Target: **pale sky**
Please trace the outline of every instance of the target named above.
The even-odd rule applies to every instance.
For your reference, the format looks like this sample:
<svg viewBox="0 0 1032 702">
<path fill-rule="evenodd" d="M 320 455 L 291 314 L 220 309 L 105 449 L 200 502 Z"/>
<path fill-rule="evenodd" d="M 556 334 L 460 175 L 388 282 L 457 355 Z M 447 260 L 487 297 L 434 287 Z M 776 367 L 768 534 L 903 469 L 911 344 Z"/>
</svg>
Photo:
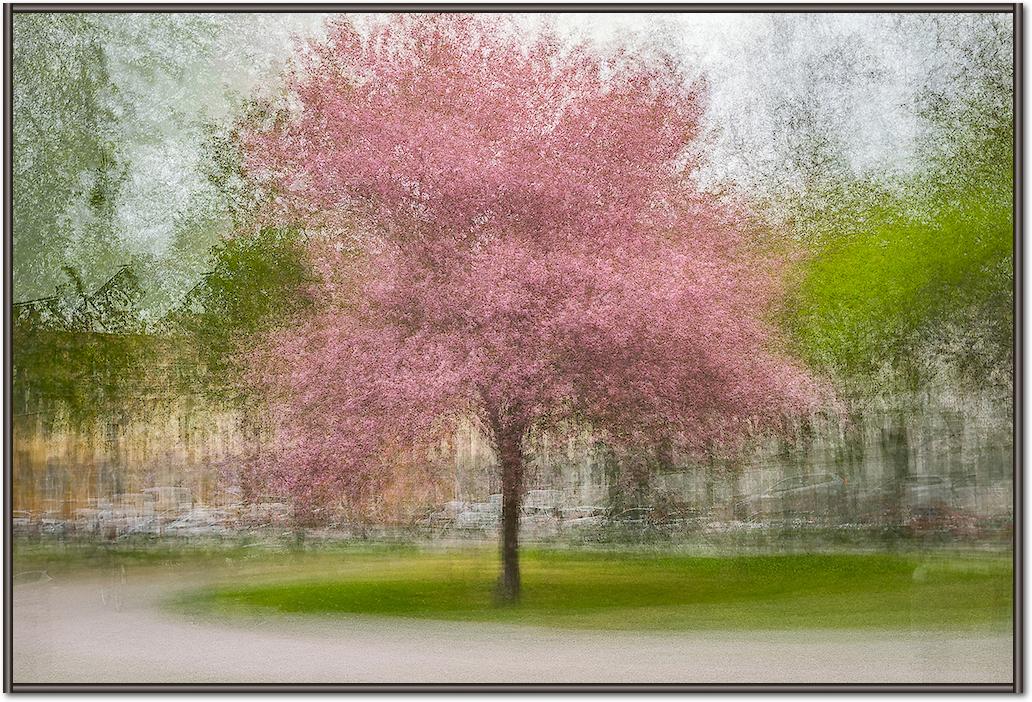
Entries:
<svg viewBox="0 0 1032 702">
<path fill-rule="evenodd" d="M 705 78 L 710 95 L 701 145 L 707 161 L 697 177 L 705 188 L 727 183 L 753 195 L 782 195 L 800 184 L 799 155 L 817 140 L 845 159 L 850 175 L 893 177 L 916 168 L 916 147 L 929 126 L 919 113 L 921 97 L 945 87 L 966 61 L 965 48 L 979 41 L 978 31 L 993 17 L 983 14 L 860 14 L 685 13 L 679 14 L 570 14 L 517 16 L 529 33 L 542 22 L 552 23 L 572 42 L 624 43 L 646 52 L 663 52 L 678 57 L 686 76 Z M 225 209 L 203 171 L 206 127 L 230 124 L 243 99 L 276 93 L 283 69 L 301 41 L 321 37 L 326 15 L 298 13 L 270 14 L 179 14 L 112 14 L 99 16 L 108 38 L 103 49 L 113 88 L 108 98 L 117 121 L 107 139 L 115 146 L 117 158 L 128 170 L 116 203 L 116 229 L 132 250 L 159 258 L 165 256 L 178 231 Z M 1011 46 L 1006 46 L 1000 61 L 1009 65 Z M 69 205 L 68 220 L 76 218 L 74 203 Z"/>
<path fill-rule="evenodd" d="M 906 171 L 913 166 L 914 146 L 924 126 L 916 113 L 918 91 L 934 83 L 959 59 L 938 45 L 923 16 L 880 14 L 685 14 L 673 15 L 617 14 L 564 14 L 551 17 L 571 38 L 659 47 L 683 57 L 686 70 L 707 77 L 710 89 L 709 128 L 710 164 L 702 174 L 704 182 L 729 179 L 749 187 L 761 187 L 769 174 L 784 169 L 784 151 L 795 148 L 792 107 L 805 109 L 816 127 L 825 126 L 837 137 L 857 173 Z M 131 185 L 120 211 L 128 238 L 158 254 L 170 236 L 169 204 L 189 207 L 192 200 L 205 200 L 207 185 L 196 171 L 202 122 L 230 118 L 231 96 L 272 89 L 297 40 L 321 35 L 324 15 L 300 14 L 208 15 L 202 18 L 216 28 L 215 36 L 204 43 L 179 45 L 167 27 L 151 28 L 151 16 L 113 16 L 134 40 L 108 47 L 113 77 L 123 96 L 130 95 L 137 113 L 125 124 L 122 156 L 131 163 Z M 142 72 L 136 69 L 141 49 L 163 53 L 162 61 L 183 66 L 182 72 Z M 976 16 L 953 15 L 960 32 Z M 543 17 L 524 16 L 531 26 Z"/>
</svg>

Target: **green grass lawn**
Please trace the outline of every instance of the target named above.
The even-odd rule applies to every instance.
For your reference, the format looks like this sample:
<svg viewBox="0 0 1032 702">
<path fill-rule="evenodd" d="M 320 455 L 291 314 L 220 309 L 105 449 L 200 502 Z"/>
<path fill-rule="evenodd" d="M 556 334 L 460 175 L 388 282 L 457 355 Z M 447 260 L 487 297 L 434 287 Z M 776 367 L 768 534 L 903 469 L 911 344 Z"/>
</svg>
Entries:
<svg viewBox="0 0 1032 702">
<path fill-rule="evenodd" d="M 829 629 L 1008 629 L 1012 623 L 1012 566 L 1009 558 L 996 555 L 789 554 L 724 557 L 659 556 L 648 554 L 532 550 L 523 554 L 523 598 L 518 606 L 499 607 L 492 596 L 499 563 L 493 549 L 436 552 L 406 551 L 338 554 L 337 560 L 326 558 L 234 575 L 231 580 L 180 595 L 172 606 L 193 613 L 225 616 L 279 613 L 327 616 L 357 614 L 462 621 L 506 622 L 558 627 L 632 630 Z"/>
</svg>

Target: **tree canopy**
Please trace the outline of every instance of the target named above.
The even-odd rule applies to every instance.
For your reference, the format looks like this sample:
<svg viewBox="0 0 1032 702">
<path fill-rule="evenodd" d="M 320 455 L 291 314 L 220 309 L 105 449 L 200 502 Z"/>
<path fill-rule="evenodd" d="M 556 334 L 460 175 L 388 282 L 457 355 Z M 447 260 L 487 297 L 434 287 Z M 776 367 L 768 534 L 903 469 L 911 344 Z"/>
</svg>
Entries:
<svg viewBox="0 0 1032 702">
<path fill-rule="evenodd" d="M 806 371 L 785 357 L 766 314 L 778 294 L 779 262 L 748 247 L 748 218 L 690 186 L 686 145 L 697 131 L 702 88 L 682 80 L 671 63 L 563 47 L 547 33 L 527 44 L 497 20 L 464 16 L 393 17 L 363 36 L 344 21 L 300 59 L 289 84 L 288 108 L 244 134 L 246 169 L 277 194 L 273 217 L 301 220 L 318 233 L 310 253 L 326 277 L 327 304 L 313 318 L 276 333 L 258 360 L 258 374 L 273 399 L 280 484 L 302 500 L 327 490 L 358 490 L 374 481 L 390 451 L 429 444 L 461 417 L 474 417 L 494 445 L 502 468 L 506 593 L 519 589 L 512 565 L 526 439 L 537 429 L 588 424 L 616 443 L 639 443 L 664 438 L 696 449 L 812 408 L 817 392 Z"/>
<path fill-rule="evenodd" d="M 1001 46 L 1007 45 L 1008 23 L 987 21 L 957 49 L 964 58 L 956 74 L 945 77 L 942 88 L 925 90 L 922 112 L 930 128 L 921 148 L 924 167 L 906 178 L 886 183 L 865 180 L 828 182 L 800 210 L 800 227 L 812 252 L 799 270 L 788 319 L 802 355 L 816 365 L 833 370 L 841 379 L 866 381 L 887 374 L 891 385 L 912 388 L 946 372 L 983 384 L 1010 386 L 1013 336 L 1013 148 L 1012 71 Z"/>
</svg>

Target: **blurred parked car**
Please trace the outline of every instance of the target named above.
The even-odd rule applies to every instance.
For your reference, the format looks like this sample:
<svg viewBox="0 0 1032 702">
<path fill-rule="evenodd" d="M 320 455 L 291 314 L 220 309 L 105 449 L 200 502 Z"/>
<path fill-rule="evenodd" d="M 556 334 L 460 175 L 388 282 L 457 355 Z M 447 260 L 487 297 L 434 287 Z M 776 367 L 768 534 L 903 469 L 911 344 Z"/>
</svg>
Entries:
<svg viewBox="0 0 1032 702">
<path fill-rule="evenodd" d="M 980 486 L 977 474 L 973 473 L 969 473 L 952 480 L 952 502 L 954 506 L 975 513 L 980 512 Z"/>
<path fill-rule="evenodd" d="M 454 524 L 456 514 L 443 510 L 429 511 L 423 518 L 418 521 L 418 526 L 428 529 L 433 533 L 446 529 Z"/>
<path fill-rule="evenodd" d="M 74 517 L 74 524 L 77 531 L 87 533 L 95 531 L 99 526 L 99 510 L 92 508 L 80 508 L 75 510 Z"/>
<path fill-rule="evenodd" d="M 159 519 L 151 515 L 147 515 L 134 520 L 121 534 L 126 537 L 150 535 L 160 535 L 162 531 L 162 525 Z"/>
<path fill-rule="evenodd" d="M 500 522 L 500 511 L 498 507 L 490 502 L 485 503 L 473 503 L 464 511 L 456 515 L 454 522 L 454 526 L 459 529 L 494 529 Z"/>
<path fill-rule="evenodd" d="M 69 531 L 69 524 L 64 520 L 55 515 L 47 514 L 40 519 L 39 528 L 41 533 L 51 536 L 63 536 Z"/>
<path fill-rule="evenodd" d="M 685 507 L 666 510 L 653 516 L 656 527 L 670 532 L 684 532 L 701 528 L 710 521 L 709 516 L 706 511 L 698 508 Z"/>
<path fill-rule="evenodd" d="M 527 512 L 520 515 L 520 531 L 528 538 L 538 538 L 554 536 L 560 532 L 560 520 L 557 508 L 553 509 Z"/>
<path fill-rule="evenodd" d="M 52 520 L 48 519 L 49 513 L 32 512 L 25 510 L 17 510 L 12 512 L 12 533 L 18 535 L 23 535 L 38 536 L 42 534 L 58 533 L 50 525 Z"/>
<path fill-rule="evenodd" d="M 902 522 L 903 532 L 910 536 L 936 536 L 949 537 L 954 539 L 963 538 L 974 538 L 979 535 L 978 520 L 968 513 L 937 505 L 928 507 L 918 507 L 908 512 Z"/>
<path fill-rule="evenodd" d="M 952 493 L 954 506 L 972 513 L 984 516 L 1006 514 L 1013 509 L 1013 481 L 1005 478 L 992 479 L 972 473 L 958 477 L 952 480 Z"/>
<path fill-rule="evenodd" d="M 904 504 L 911 509 L 932 508 L 948 508 L 952 501 L 952 491 L 950 483 L 946 478 L 934 475 L 913 475 L 907 477 L 902 481 L 903 489 Z"/>
<path fill-rule="evenodd" d="M 859 515 L 866 521 L 900 523 L 916 515 L 933 511 L 946 512 L 951 510 L 955 501 L 950 482 L 941 476 L 931 475 L 912 475 L 899 478 L 892 478 L 860 491 L 857 498 Z"/>
<path fill-rule="evenodd" d="M 802 475 L 785 478 L 775 483 L 763 493 L 746 498 L 738 505 L 736 511 L 742 513 L 751 518 L 763 518 L 777 515 L 784 516 L 843 514 L 847 505 L 846 490 L 846 481 L 840 476 L 829 473 Z"/>
<path fill-rule="evenodd" d="M 269 496 L 257 498 L 259 500 L 247 505 L 242 505 L 234 510 L 240 522 L 251 527 L 285 526 L 290 522 L 290 507 L 286 498 Z"/>
<path fill-rule="evenodd" d="M 168 524 L 164 528 L 165 533 L 172 535 L 189 536 L 211 536 L 220 535 L 230 532 L 232 525 L 232 515 L 226 510 L 202 508 L 196 508 Z"/>
<path fill-rule="evenodd" d="M 142 491 L 143 499 L 148 505 L 148 510 L 158 515 L 179 515 L 193 508 L 192 494 L 189 489 L 181 487 L 163 486 L 143 489 Z"/>
<path fill-rule="evenodd" d="M 980 518 L 976 520 L 976 525 L 978 538 L 994 540 L 1005 543 L 1012 543 L 1014 524 L 1012 515 L 1006 514 L 1001 514 L 996 516 Z"/>
<path fill-rule="evenodd" d="M 564 497 L 563 493 L 557 490 L 531 490 L 526 493 L 523 502 L 523 510 L 525 514 L 547 513 L 557 515 L 564 502 Z"/>
<path fill-rule="evenodd" d="M 611 513 L 607 516 L 606 521 L 608 525 L 620 527 L 644 528 L 653 525 L 652 514 L 655 508 L 649 507 L 635 507 Z"/>
<path fill-rule="evenodd" d="M 577 530 L 598 527 L 605 523 L 606 511 L 604 508 L 595 506 L 579 506 L 577 507 L 562 508 L 560 511 L 560 527 L 565 530 Z"/>
</svg>

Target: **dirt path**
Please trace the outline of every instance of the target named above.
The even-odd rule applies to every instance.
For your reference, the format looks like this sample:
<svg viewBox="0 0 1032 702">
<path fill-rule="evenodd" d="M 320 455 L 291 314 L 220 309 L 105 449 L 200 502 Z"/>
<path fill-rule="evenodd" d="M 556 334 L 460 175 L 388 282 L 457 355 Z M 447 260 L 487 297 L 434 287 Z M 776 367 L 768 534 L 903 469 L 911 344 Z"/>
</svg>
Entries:
<svg viewBox="0 0 1032 702">
<path fill-rule="evenodd" d="M 177 588 L 193 584 L 172 579 L 121 582 L 117 579 L 97 582 L 56 580 L 18 585 L 14 594 L 14 682 L 240 682 L 413 682 L 552 683 L 659 682 L 682 683 L 725 682 L 1009 682 L 1011 677 L 1011 639 L 1010 635 L 842 632 L 659 634 L 568 631 L 498 625 L 449 623 L 355 617 L 332 619 L 277 618 L 242 622 L 192 621 L 160 610 L 157 602 Z"/>
</svg>

